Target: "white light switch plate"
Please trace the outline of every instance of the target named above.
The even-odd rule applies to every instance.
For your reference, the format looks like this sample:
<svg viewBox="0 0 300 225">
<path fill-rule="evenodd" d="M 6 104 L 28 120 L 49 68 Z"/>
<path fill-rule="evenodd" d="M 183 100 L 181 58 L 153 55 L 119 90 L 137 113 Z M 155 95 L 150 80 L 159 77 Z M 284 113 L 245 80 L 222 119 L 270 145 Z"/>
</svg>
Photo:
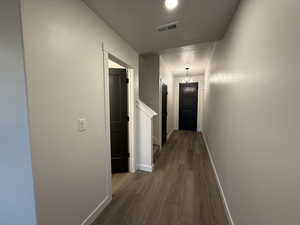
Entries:
<svg viewBox="0 0 300 225">
<path fill-rule="evenodd" d="M 86 131 L 87 127 L 86 129 L 86 119 L 84 118 L 79 118 L 78 121 L 78 131 L 81 132 L 82 132 Z"/>
</svg>

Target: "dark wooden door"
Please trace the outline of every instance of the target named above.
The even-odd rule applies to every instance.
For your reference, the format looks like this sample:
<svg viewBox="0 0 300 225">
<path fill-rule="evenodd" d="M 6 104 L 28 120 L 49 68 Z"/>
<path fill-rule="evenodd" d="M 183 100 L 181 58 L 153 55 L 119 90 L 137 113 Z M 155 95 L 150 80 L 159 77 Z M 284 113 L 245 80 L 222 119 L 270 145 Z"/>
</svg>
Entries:
<svg viewBox="0 0 300 225">
<path fill-rule="evenodd" d="M 110 113 L 111 145 L 112 173 L 128 172 L 129 157 L 128 146 L 128 120 L 129 122 L 128 113 L 128 90 L 127 73 L 125 69 L 109 69 L 110 101 Z"/>
<path fill-rule="evenodd" d="M 181 83 L 183 84 L 179 84 L 179 129 L 182 130 L 186 130 L 197 131 L 197 122 L 198 100 L 198 83 Z"/>
<path fill-rule="evenodd" d="M 167 114 L 168 116 L 167 109 L 167 103 L 168 89 L 167 85 L 163 84 L 162 87 L 162 144 L 165 144 L 167 140 Z"/>
</svg>

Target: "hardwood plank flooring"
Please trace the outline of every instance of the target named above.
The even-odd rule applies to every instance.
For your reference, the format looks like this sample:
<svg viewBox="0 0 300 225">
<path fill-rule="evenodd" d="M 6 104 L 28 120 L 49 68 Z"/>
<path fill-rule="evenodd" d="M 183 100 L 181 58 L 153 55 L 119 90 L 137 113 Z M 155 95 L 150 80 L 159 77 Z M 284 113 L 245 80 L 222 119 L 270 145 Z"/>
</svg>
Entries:
<svg viewBox="0 0 300 225">
<path fill-rule="evenodd" d="M 175 131 L 172 135 L 164 147 L 158 159 L 153 173 L 138 172 L 133 174 L 118 175 L 113 177 L 114 188 L 113 191 L 113 199 L 110 204 L 95 221 L 92 225 L 228 225 L 224 209 L 207 151 L 200 133 L 184 131 Z"/>
</svg>

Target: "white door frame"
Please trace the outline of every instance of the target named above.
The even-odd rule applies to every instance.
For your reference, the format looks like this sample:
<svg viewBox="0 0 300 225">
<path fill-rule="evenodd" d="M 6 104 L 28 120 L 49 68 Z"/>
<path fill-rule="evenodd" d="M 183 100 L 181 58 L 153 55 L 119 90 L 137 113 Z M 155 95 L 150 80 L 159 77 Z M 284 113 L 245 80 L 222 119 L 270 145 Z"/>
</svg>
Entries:
<svg viewBox="0 0 300 225">
<path fill-rule="evenodd" d="M 203 122 L 204 98 L 204 74 L 199 74 L 201 75 L 195 75 L 189 76 L 194 80 L 192 81 L 198 83 L 198 100 L 197 119 L 197 132 L 202 132 L 203 126 Z M 176 130 L 179 130 L 179 85 L 180 83 L 184 83 L 184 80 L 186 76 L 175 76 L 174 79 L 173 87 L 174 93 L 174 125 Z"/>
<path fill-rule="evenodd" d="M 160 150 L 162 150 L 162 86 L 164 83 L 162 79 L 163 78 L 159 78 L 159 142 Z"/>
<path fill-rule="evenodd" d="M 134 173 L 136 170 L 136 159 L 135 142 L 136 138 L 135 127 L 136 120 L 135 113 L 135 106 L 134 75 L 136 71 L 134 67 L 121 60 L 114 55 L 105 47 L 104 43 L 102 43 L 103 61 L 103 72 L 105 96 L 104 95 L 105 101 L 105 119 L 106 147 L 107 151 L 106 152 L 107 163 L 108 179 L 108 190 L 110 195 L 112 195 L 111 167 L 111 159 L 110 126 L 110 112 L 109 89 L 109 59 L 116 61 L 127 69 L 128 73 L 129 84 L 128 89 L 128 111 L 130 119 L 129 122 L 129 155 L 130 153 L 129 162 L 129 172 Z"/>
</svg>

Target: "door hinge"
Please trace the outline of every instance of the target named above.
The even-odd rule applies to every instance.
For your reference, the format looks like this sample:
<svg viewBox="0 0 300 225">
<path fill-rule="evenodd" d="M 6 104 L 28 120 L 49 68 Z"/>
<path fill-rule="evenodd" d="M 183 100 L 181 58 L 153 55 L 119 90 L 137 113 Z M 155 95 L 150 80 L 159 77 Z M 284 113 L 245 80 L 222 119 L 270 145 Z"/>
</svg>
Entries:
<svg viewBox="0 0 300 225">
<path fill-rule="evenodd" d="M 127 77 L 126 79 L 126 84 L 130 83 L 129 82 L 129 79 Z"/>
<path fill-rule="evenodd" d="M 129 121 L 130 119 L 130 117 L 128 116 L 126 116 L 126 120 Z"/>
</svg>

